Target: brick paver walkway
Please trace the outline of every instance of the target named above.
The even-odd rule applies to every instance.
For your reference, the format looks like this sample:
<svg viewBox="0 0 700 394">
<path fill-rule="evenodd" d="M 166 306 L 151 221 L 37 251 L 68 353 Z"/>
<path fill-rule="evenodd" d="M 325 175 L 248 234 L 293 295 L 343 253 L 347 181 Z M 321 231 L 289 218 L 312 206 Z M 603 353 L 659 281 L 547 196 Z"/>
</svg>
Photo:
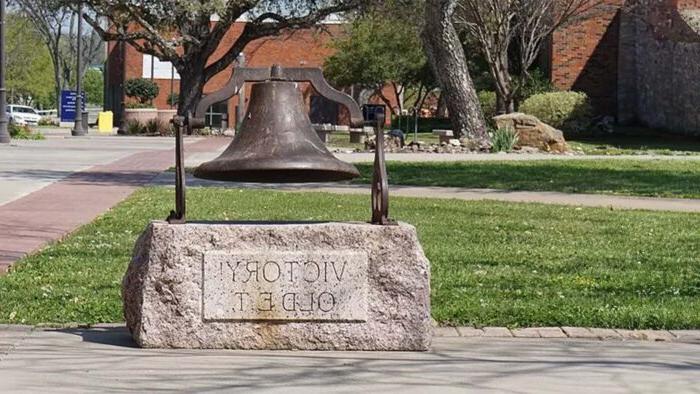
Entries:
<svg viewBox="0 0 700 394">
<path fill-rule="evenodd" d="M 170 150 L 141 152 L 105 165 L 98 165 L 84 171 L 77 172 L 59 181 L 19 199 L 0 206 L 0 273 L 5 272 L 9 266 L 22 257 L 40 248 L 49 242 L 60 239 L 80 226 L 89 222 L 128 196 L 137 188 L 148 183 L 160 173 L 174 164 L 174 152 Z M 187 144 L 186 152 L 190 154 L 214 150 L 229 143 L 230 139 L 210 138 Z"/>
</svg>

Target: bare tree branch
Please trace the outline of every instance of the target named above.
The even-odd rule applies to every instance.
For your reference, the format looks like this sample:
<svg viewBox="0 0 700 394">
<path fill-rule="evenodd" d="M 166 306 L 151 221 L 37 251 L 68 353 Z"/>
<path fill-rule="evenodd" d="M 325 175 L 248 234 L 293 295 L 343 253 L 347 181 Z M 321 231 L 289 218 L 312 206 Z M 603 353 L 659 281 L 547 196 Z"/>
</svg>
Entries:
<svg viewBox="0 0 700 394">
<path fill-rule="evenodd" d="M 489 66 L 489 71 L 495 83 L 499 104 L 499 113 L 512 112 L 515 108 L 515 98 L 522 83 L 516 83 L 512 80 L 509 59 L 510 50 L 513 45 L 517 47 L 519 56 L 518 63 L 522 79 L 529 78 L 528 70 L 532 67 L 540 52 L 542 45 L 556 29 L 590 16 L 596 10 L 606 3 L 602 0 L 460 0 L 454 22 L 463 29 L 477 43 Z"/>
</svg>

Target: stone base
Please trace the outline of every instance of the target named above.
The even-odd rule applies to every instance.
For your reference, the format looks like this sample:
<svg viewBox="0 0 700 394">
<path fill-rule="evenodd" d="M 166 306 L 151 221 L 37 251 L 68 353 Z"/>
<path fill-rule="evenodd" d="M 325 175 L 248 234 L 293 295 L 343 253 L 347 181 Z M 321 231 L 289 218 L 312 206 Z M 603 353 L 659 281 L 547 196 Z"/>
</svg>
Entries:
<svg viewBox="0 0 700 394">
<path fill-rule="evenodd" d="M 414 226 L 402 223 L 397 226 L 378 226 L 361 223 L 283 223 L 271 224 L 249 223 L 195 223 L 175 225 L 157 221 L 150 224 L 137 242 L 133 259 L 123 280 L 123 298 L 127 325 L 138 345 L 150 348 L 199 348 L 321 350 L 402 350 L 423 351 L 429 348 L 432 332 L 430 312 L 430 267 L 419 243 Z"/>
</svg>

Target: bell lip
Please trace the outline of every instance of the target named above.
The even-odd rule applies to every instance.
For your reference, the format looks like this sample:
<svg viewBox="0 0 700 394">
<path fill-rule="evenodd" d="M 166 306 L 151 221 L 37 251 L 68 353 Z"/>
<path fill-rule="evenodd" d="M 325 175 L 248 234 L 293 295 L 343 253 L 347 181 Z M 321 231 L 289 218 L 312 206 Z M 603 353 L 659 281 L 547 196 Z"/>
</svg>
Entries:
<svg viewBox="0 0 700 394">
<path fill-rule="evenodd" d="M 282 163 L 271 163 L 260 165 L 253 162 L 244 162 L 240 160 L 232 160 L 227 169 L 216 169 L 222 164 L 221 160 L 215 160 L 203 164 L 196 168 L 193 174 L 195 178 L 219 181 L 232 182 L 261 183 L 320 183 L 346 181 L 358 178 L 361 174 L 354 165 L 338 160 L 341 165 L 332 170 L 317 163 L 303 164 L 286 162 Z"/>
</svg>

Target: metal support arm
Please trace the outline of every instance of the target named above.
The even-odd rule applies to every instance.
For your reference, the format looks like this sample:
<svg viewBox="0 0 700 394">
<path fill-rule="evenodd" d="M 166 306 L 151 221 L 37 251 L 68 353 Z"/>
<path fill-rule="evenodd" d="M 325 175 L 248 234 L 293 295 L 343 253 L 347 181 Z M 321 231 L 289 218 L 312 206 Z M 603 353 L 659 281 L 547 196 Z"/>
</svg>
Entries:
<svg viewBox="0 0 700 394">
<path fill-rule="evenodd" d="M 183 135 L 185 132 L 184 128 L 188 128 L 187 133 L 191 133 L 192 126 L 190 121 L 191 115 L 186 116 L 188 117 L 176 116 L 171 121 L 175 128 L 176 138 L 176 143 L 175 152 L 176 156 L 175 171 L 176 180 L 175 184 L 176 202 L 176 206 L 175 210 L 171 211 L 167 219 L 170 224 L 182 224 L 186 223 L 186 185 L 184 161 L 184 146 Z"/>
<path fill-rule="evenodd" d="M 309 82 L 312 86 L 321 96 L 345 106 L 350 114 L 350 124 L 355 127 L 360 127 L 364 124 L 361 109 L 355 100 L 349 95 L 334 88 L 326 81 L 320 68 L 284 68 L 278 65 L 267 68 L 235 68 L 227 84 L 219 90 L 204 97 L 198 105 L 193 118 L 203 127 L 203 119 L 208 108 L 215 104 L 229 99 L 238 93 L 242 85 L 246 82 L 260 82 L 270 80 L 283 80 L 297 82 Z"/>
<path fill-rule="evenodd" d="M 370 223 L 380 225 L 396 225 L 396 222 L 392 220 L 388 217 L 389 207 L 389 197 L 388 178 L 385 161 L 384 142 L 384 134 L 383 130 L 385 118 L 383 114 L 378 114 L 376 118 L 375 131 L 375 151 L 374 170 L 372 184 L 372 219 Z"/>
</svg>

